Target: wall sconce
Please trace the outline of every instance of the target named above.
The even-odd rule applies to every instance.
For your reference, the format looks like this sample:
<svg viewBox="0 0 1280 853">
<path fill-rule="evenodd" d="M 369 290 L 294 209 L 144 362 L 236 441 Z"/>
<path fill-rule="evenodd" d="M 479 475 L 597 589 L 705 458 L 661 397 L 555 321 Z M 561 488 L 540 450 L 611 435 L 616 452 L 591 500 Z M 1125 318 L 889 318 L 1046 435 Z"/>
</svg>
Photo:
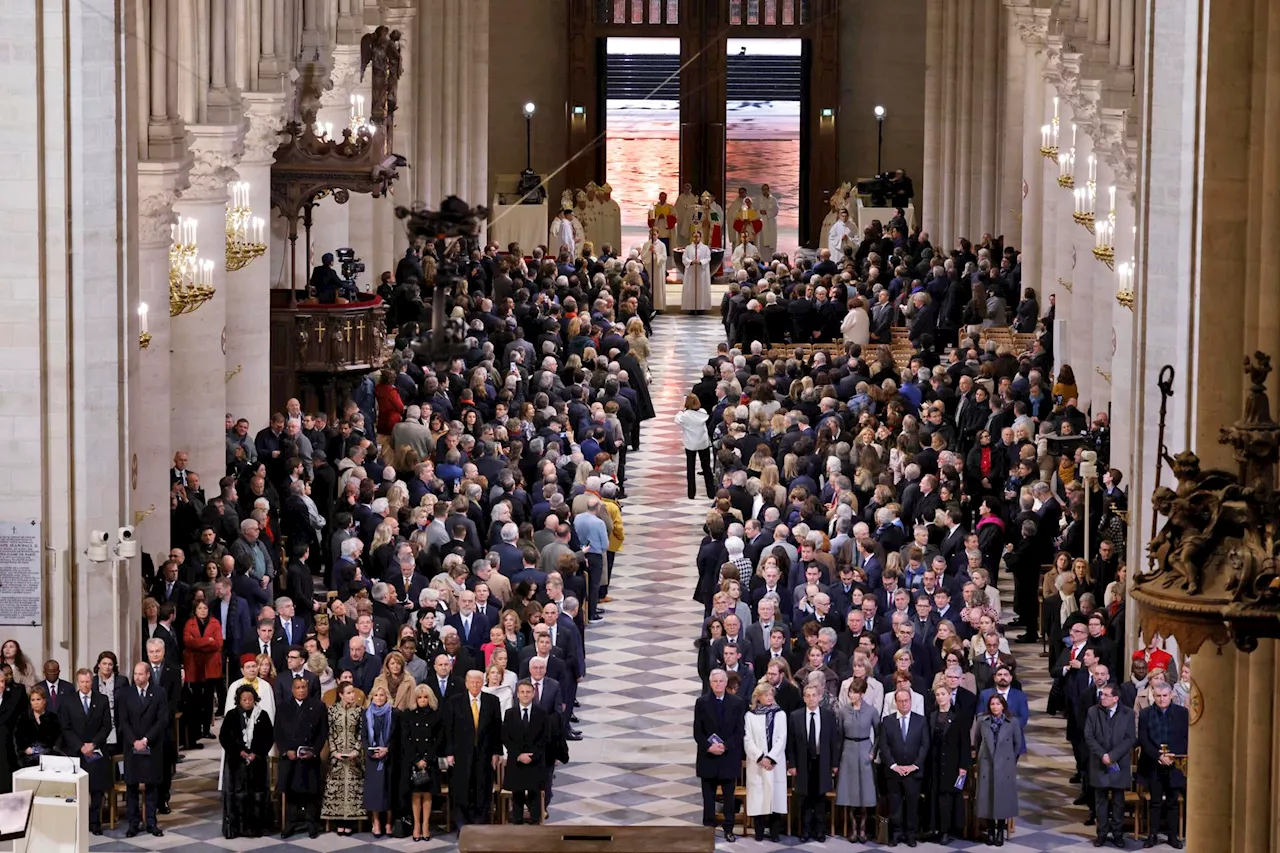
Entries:
<svg viewBox="0 0 1280 853">
<path fill-rule="evenodd" d="M 1108 187 L 1110 208 L 1107 219 L 1096 222 L 1094 256 L 1109 268 L 1114 269 L 1114 238 L 1116 223 L 1116 213 L 1114 205 L 1116 193 L 1115 185 Z"/>
<path fill-rule="evenodd" d="M 581 105 L 574 105 L 572 109 L 573 115 L 577 117 L 585 117 L 586 111 L 585 106 Z"/>
<path fill-rule="evenodd" d="M 1117 302 L 1122 306 L 1132 311 L 1135 299 L 1134 283 L 1135 273 L 1135 265 L 1132 261 L 1119 264 L 1116 269 L 1118 284 L 1116 296 Z"/>
<path fill-rule="evenodd" d="M 139 345 L 140 349 L 147 349 L 152 339 L 148 331 L 148 305 L 144 302 L 138 304 L 137 310 L 139 321 Z"/>
</svg>

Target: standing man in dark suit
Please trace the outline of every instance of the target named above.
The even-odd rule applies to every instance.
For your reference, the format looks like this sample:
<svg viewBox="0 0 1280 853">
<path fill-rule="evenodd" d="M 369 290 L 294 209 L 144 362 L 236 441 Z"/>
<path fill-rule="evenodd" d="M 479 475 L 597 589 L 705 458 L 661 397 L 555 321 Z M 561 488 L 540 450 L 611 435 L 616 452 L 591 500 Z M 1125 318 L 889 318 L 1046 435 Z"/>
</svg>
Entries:
<svg viewBox="0 0 1280 853">
<path fill-rule="evenodd" d="M 307 628 L 304 620 L 298 617 L 295 602 L 289 597 L 283 596 L 275 599 L 275 607 L 277 614 L 274 626 L 273 639 L 283 644 L 287 648 L 301 645 L 305 637 Z"/>
<path fill-rule="evenodd" d="M 882 765 L 886 766 L 886 778 L 890 809 L 890 828 L 889 837 L 891 846 L 904 839 L 909 847 L 916 847 L 919 822 L 919 804 L 926 757 L 929 749 L 929 736 L 924 717 L 911 712 L 911 691 L 901 687 L 893 694 L 897 713 L 883 719 L 880 747 Z"/>
<path fill-rule="evenodd" d="M 830 710 L 820 707 L 822 687 L 812 684 L 805 684 L 803 696 L 805 707 L 792 711 L 788 720 L 787 759 L 788 765 L 787 774 L 795 778 L 795 792 L 801 799 L 800 844 L 812 839 L 822 843 L 827 839 L 826 794 L 833 790 L 833 775 L 839 770 L 843 740 L 838 735 L 836 718 Z"/>
<path fill-rule="evenodd" d="M 151 669 L 150 683 L 164 695 L 171 713 L 180 707 L 183 683 L 181 668 L 167 661 L 163 642 L 154 638 L 147 641 L 145 648 L 148 664 Z M 160 814 L 170 814 L 169 797 L 173 778 L 178 760 L 178 746 L 174 738 L 173 726 L 165 728 L 163 751 L 164 755 L 164 777 L 157 791 L 157 808 Z M 204 746 L 193 739 L 198 749 Z"/>
<path fill-rule="evenodd" d="M 452 662 L 447 654 L 438 653 L 432 662 L 433 674 L 427 679 L 426 684 L 436 696 L 438 708 L 443 708 L 446 701 L 463 690 L 462 680 L 452 674 Z"/>
<path fill-rule="evenodd" d="M 49 711 L 57 716 L 63 699 L 71 696 L 76 690 L 71 683 L 60 678 L 60 664 L 55 660 L 50 659 L 45 662 L 42 669 L 44 680 L 44 685 L 49 697 Z"/>
<path fill-rule="evenodd" d="M 109 701 L 106 696 L 93 689 L 93 674 L 87 667 L 76 671 L 76 690 L 60 704 L 57 713 L 62 733 L 62 750 L 68 756 L 79 755 L 81 768 L 87 773 L 90 795 L 89 828 L 92 835 L 102 835 L 101 810 L 103 794 L 111 787 L 111 759 L 107 757 L 107 741 L 112 729 L 112 715 Z"/>
<path fill-rule="evenodd" d="M 273 689 L 276 709 L 281 707 L 292 698 L 292 681 L 301 679 L 308 685 L 308 697 L 321 699 L 321 685 L 318 677 L 305 667 L 306 653 L 301 645 L 295 645 L 288 650 L 286 657 L 287 669 L 278 673 Z"/>
<path fill-rule="evenodd" d="M 274 734 L 279 757 L 277 789 L 286 797 L 286 811 L 280 837 L 286 839 L 300 829 L 299 823 L 304 822 L 310 838 L 317 838 L 319 831 L 319 801 L 323 788 L 321 752 L 328 738 L 328 717 L 324 704 L 317 698 L 309 697 L 305 681 L 292 682 L 292 699 L 277 707 Z"/>
<path fill-rule="evenodd" d="M 1157 845 L 1159 832 L 1164 829 L 1168 845 L 1180 850 L 1184 845 L 1178 837 L 1179 817 L 1178 797 L 1186 794 L 1186 776 L 1174 763 L 1174 756 L 1188 754 L 1189 714 L 1186 708 L 1173 704 L 1173 689 L 1166 682 L 1154 685 L 1154 705 L 1143 709 L 1139 716 L 1138 739 L 1140 750 L 1138 772 L 1145 779 L 1150 795 L 1150 830 L 1143 847 L 1149 848 Z"/>
<path fill-rule="evenodd" d="M 172 603 L 177 611 L 178 622 L 182 623 L 191 593 L 190 586 L 179 579 L 179 563 L 174 560 L 166 560 L 161 567 L 161 573 L 152 586 L 150 595 L 161 605 Z"/>
<path fill-rule="evenodd" d="M 230 661 L 239 659 L 240 649 L 251 636 L 253 631 L 247 600 L 233 594 L 230 578 L 219 577 L 214 584 L 214 598 L 210 603 L 210 615 L 219 622 L 224 640 L 222 653 L 223 661 L 224 680 L 215 684 L 217 694 L 216 707 L 223 708 L 225 696 L 225 684 L 233 680 L 231 673 L 239 671 L 238 664 L 233 667 Z"/>
<path fill-rule="evenodd" d="M 128 827 L 125 837 L 136 837 L 141 830 L 142 817 L 140 813 L 139 784 L 146 785 L 146 831 L 157 837 L 164 835 L 156 823 L 159 786 L 163 784 L 164 770 L 164 739 L 169 720 L 167 700 L 157 687 L 150 683 L 152 668 L 147 662 L 141 661 L 134 664 L 133 682 L 117 699 L 118 732 L 124 755 Z"/>
<path fill-rule="evenodd" d="M 465 590 L 458 594 L 458 611 L 446 618 L 445 624 L 455 629 L 462 644 L 479 653 L 482 645 L 489 640 L 489 623 L 486 618 L 475 612 L 476 601 L 474 591 Z"/>
<path fill-rule="evenodd" d="M 494 775 L 502 752 L 502 725 L 500 703 L 496 696 L 482 692 L 484 676 L 479 670 L 470 670 L 465 677 L 465 692 L 457 694 L 447 702 L 444 708 L 444 755 L 451 770 L 450 789 L 455 825 L 460 828 L 469 824 L 488 822 Z"/>
<path fill-rule="evenodd" d="M 545 753 L 549 742 L 550 726 L 547 712 L 535 703 L 535 689 L 530 681 L 521 681 L 516 688 L 516 703 L 508 710 L 501 728 L 502 739 L 508 758 L 504 784 L 512 793 L 513 814 L 511 823 L 520 824 L 525 822 L 525 808 L 528 803 L 531 824 L 541 824 L 542 809 L 539 794 L 545 782 Z"/>
<path fill-rule="evenodd" d="M 737 697 L 727 693 L 727 676 L 723 669 L 714 669 L 709 676 L 710 692 L 699 697 L 695 702 L 693 730 L 697 751 L 696 774 L 701 781 L 703 806 L 703 826 L 715 826 L 716 799 L 717 789 L 722 793 L 725 841 L 736 842 L 734 830 L 736 810 L 735 788 L 745 751 L 745 703 Z"/>
<path fill-rule="evenodd" d="M 315 599 L 315 586 L 308 563 L 310 556 L 309 546 L 302 543 L 291 544 L 290 550 L 292 557 L 286 566 L 285 577 L 285 595 L 292 600 L 296 609 L 296 616 L 303 622 L 305 631 L 313 630 L 315 613 L 322 605 Z M 300 644 L 300 639 L 294 643 Z"/>
<path fill-rule="evenodd" d="M 1132 785 L 1131 753 L 1136 741 L 1136 730 L 1134 712 L 1120 704 L 1118 686 L 1113 682 L 1109 682 L 1100 689 L 1097 705 L 1089 708 L 1084 727 L 1084 737 L 1088 752 L 1087 772 L 1094 792 L 1097 823 L 1097 836 L 1094 841 L 1094 847 L 1102 847 L 1110 836 L 1116 847 L 1123 848 L 1124 793 Z"/>
</svg>

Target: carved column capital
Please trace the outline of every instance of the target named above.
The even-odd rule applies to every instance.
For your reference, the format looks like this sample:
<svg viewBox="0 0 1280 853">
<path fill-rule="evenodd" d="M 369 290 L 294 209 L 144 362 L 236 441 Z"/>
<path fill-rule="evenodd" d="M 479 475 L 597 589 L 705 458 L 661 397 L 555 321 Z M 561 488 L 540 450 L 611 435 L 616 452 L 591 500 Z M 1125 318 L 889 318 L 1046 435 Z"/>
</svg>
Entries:
<svg viewBox="0 0 1280 853">
<path fill-rule="evenodd" d="M 1024 44 L 1038 48 L 1044 45 L 1052 12 L 1048 9 L 1032 8 L 1028 6 L 1017 6 L 1012 8 L 1016 16 L 1016 24 Z"/>
<path fill-rule="evenodd" d="M 360 50 L 358 46 L 340 45 L 334 48 L 332 58 L 333 64 L 326 89 L 321 95 L 321 105 L 326 108 L 343 107 L 348 106 L 351 94 L 360 86 Z"/>
<path fill-rule="evenodd" d="M 189 158 L 178 161 L 140 161 L 137 166 L 138 172 L 138 234 L 139 244 L 144 247 L 167 247 L 171 242 L 171 226 L 175 220 L 174 204 L 189 186 L 189 173 L 193 163 Z"/>
<path fill-rule="evenodd" d="M 248 126 L 244 140 L 244 153 L 240 161 L 248 165 L 268 165 L 273 162 L 275 153 L 280 143 L 280 134 L 286 123 L 286 100 L 284 94 L 245 93 L 242 97 L 245 103 Z"/>
<path fill-rule="evenodd" d="M 213 201 L 226 202 L 228 185 L 238 179 L 235 169 L 244 153 L 244 124 L 236 125 L 194 125 L 189 127 L 193 138 L 191 147 L 193 159 L 190 175 L 190 188 L 182 194 L 183 201 Z"/>
</svg>

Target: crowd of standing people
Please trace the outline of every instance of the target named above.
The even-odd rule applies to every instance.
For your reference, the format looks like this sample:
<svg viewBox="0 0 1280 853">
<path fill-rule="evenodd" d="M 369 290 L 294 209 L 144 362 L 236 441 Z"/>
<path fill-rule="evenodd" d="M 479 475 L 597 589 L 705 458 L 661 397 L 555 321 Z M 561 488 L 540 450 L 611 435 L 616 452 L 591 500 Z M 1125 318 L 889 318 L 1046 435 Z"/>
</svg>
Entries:
<svg viewBox="0 0 1280 853">
<path fill-rule="evenodd" d="M 736 785 L 745 778 L 745 812 L 757 837 L 778 836 L 789 812 L 801 840 L 825 839 L 833 826 L 827 796 L 845 813 L 848 838 L 914 845 L 926 835 L 943 843 L 964 833 L 967 799 L 987 844 L 1002 846 L 1020 809 L 1017 781 L 1031 708 L 1019 678 L 1039 653 L 1047 657 L 1053 685 L 1044 713 L 1064 716 L 1078 771 L 1073 778 L 1099 845 L 1124 846 L 1124 792 L 1131 788 L 1133 748 L 1152 805 L 1147 847 L 1162 833 L 1177 848 L 1188 720 L 1174 660 L 1157 634 L 1136 651 L 1125 646 L 1123 473 L 1109 466 L 1108 419 L 1080 411 L 1071 366 L 1052 361 L 1052 308 L 1041 318 L 1034 290 L 1022 288 L 1018 254 L 987 234 L 976 248 L 965 239 L 944 254 L 897 219 L 809 262 L 764 264 L 741 272 L 721 304 L 726 340 L 708 362 L 677 418 L 686 452 L 689 499 L 703 486 L 708 500 L 694 598 L 704 606 L 698 660 L 706 691 L 695 707 L 694 732 L 706 825 L 722 825 L 726 840 L 736 840 Z M 1010 346 L 1013 331 L 1037 332 L 1026 351 Z M 1012 576 L 1013 599 L 1001 598 L 1001 576 Z M 1132 679 L 1120 684 L 1130 655 Z M 1021 293 L 1016 313 L 1005 307 Z"/>
</svg>

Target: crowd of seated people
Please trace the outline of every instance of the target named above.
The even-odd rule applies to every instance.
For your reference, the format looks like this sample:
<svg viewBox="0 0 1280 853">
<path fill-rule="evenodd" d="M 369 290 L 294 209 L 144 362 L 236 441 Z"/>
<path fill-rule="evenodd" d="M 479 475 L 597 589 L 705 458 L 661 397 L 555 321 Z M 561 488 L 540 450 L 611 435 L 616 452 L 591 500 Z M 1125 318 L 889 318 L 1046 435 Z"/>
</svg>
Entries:
<svg viewBox="0 0 1280 853">
<path fill-rule="evenodd" d="M 706 691 L 695 710 L 694 729 L 707 826 L 722 823 L 726 839 L 736 839 L 736 786 L 745 777 L 745 811 L 758 838 L 780 833 L 788 813 L 802 840 L 825 838 L 834 825 L 827 796 L 842 811 L 850 840 L 874 838 L 880 813 L 889 842 L 914 846 L 926 834 L 944 843 L 964 831 L 962 801 L 967 800 L 988 844 L 1003 844 L 1019 811 L 1017 776 L 1032 708 L 1020 684 L 1043 654 L 1053 681 L 1046 713 L 1065 716 L 1087 825 L 1096 825 L 1096 844 L 1123 846 L 1123 792 L 1132 785 L 1131 749 L 1141 741 L 1137 770 L 1153 798 L 1148 847 L 1161 831 L 1178 847 L 1177 797 L 1186 784 L 1171 757 L 1186 738 L 1185 692 L 1157 635 L 1143 651 L 1125 647 L 1123 473 L 1108 467 L 1108 419 L 1080 412 L 1070 365 L 1052 365 L 1052 344 L 1030 290 L 1016 312 L 1017 323 L 1039 333 L 1026 353 L 998 344 L 989 329 L 1010 319 L 1004 307 L 1021 285 L 1016 253 L 986 236 L 976 255 L 963 239 L 947 258 L 932 251 L 925 234 L 911 240 L 868 232 L 861 247 L 837 261 L 824 254 L 816 265 L 744 271 L 723 304 L 727 341 L 716 349 L 677 417 L 686 451 L 689 498 L 703 481 L 713 505 L 706 515 L 694 597 L 704 608 L 698 666 Z M 1137 664 L 1131 682 L 1119 684 L 1130 652 L 1168 671 L 1162 685 Z M 911 348 L 900 363 L 885 346 L 904 323 Z M 1093 452 L 1101 477 L 1084 477 Z"/>
</svg>

